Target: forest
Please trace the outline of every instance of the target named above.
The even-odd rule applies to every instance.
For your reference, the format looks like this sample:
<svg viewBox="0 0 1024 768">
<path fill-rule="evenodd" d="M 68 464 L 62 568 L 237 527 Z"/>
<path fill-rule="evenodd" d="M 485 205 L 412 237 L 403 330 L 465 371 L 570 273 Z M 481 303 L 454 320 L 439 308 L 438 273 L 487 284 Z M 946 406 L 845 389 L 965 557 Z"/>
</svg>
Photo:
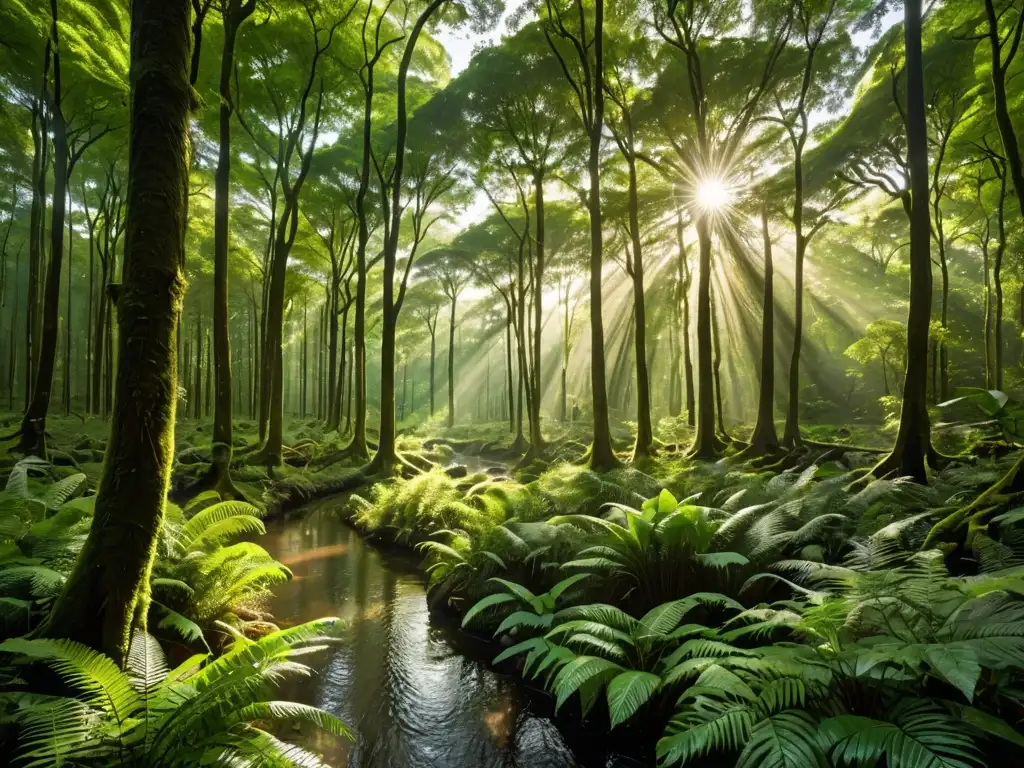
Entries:
<svg viewBox="0 0 1024 768">
<path fill-rule="evenodd" d="M 1024 166 L 1024 0 L 0 0 L 0 764 L 16 766 L 600 767 L 659 766 L 970 768 L 1024 761 Z"/>
</svg>

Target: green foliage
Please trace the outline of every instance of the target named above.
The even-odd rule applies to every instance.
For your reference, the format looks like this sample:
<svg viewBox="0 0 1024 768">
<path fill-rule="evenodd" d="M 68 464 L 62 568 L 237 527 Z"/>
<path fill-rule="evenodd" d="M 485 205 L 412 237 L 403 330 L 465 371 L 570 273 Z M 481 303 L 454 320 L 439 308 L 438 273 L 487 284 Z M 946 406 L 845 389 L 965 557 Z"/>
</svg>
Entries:
<svg viewBox="0 0 1024 768">
<path fill-rule="evenodd" d="M 487 508 L 486 504 L 475 505 L 468 502 L 457 483 L 439 468 L 407 480 L 375 484 L 368 500 L 353 494 L 354 519 L 357 525 L 373 533 L 388 531 L 396 540 L 412 544 L 427 540 L 436 530 L 462 531 L 472 536 L 481 535 L 505 519 L 502 511 Z"/>
<path fill-rule="evenodd" d="M 719 523 L 713 518 L 715 511 L 686 502 L 679 503 L 669 491 L 663 490 L 660 495 L 645 502 L 641 510 L 613 504 L 606 518 L 583 515 L 564 515 L 550 518 L 549 525 L 569 525 L 599 533 L 563 567 L 568 570 L 581 570 L 604 575 L 612 595 L 639 610 L 647 610 L 675 596 L 691 591 L 736 591 L 742 583 L 742 567 L 748 564 L 747 558 L 735 552 L 719 551 L 712 546 Z"/>
<path fill-rule="evenodd" d="M 777 636 L 781 629 L 793 640 L 750 650 L 731 649 L 689 670 L 694 678 L 657 749 L 665 764 L 682 764 L 716 751 L 737 754 L 737 765 L 817 766 L 831 764 L 872 764 L 884 758 L 887 765 L 981 766 L 981 743 L 992 736 L 1021 745 L 1024 739 L 992 712 L 1006 711 L 1019 700 L 1014 683 L 1024 651 L 1024 605 L 1019 600 L 1020 574 L 1012 572 L 971 579 L 950 578 L 936 553 L 924 553 L 895 568 L 809 567 L 807 579 L 822 591 L 804 591 L 803 597 L 741 613 L 715 634 L 728 643 L 750 636 Z"/>
<path fill-rule="evenodd" d="M 254 642 L 239 638 L 228 652 L 216 659 L 203 655 L 193 656 L 171 671 L 161 647 L 153 637 L 138 632 L 133 638 L 125 672 L 108 658 L 82 645 L 67 640 L 13 639 L 0 644 L 0 652 L 13 655 L 16 664 L 42 663 L 51 668 L 74 696 L 43 695 L 14 690 L 0 694 L 0 711 L 5 722 L 13 723 L 19 731 L 18 759 L 26 766 L 74 765 L 181 766 L 226 762 L 260 766 L 325 765 L 315 754 L 278 739 L 266 726 L 286 721 L 310 723 L 337 737 L 352 738 L 343 722 L 315 707 L 273 698 L 284 678 L 309 676 L 312 670 L 292 658 L 322 648 L 335 640 L 337 619 L 325 619 L 268 635 Z"/>
</svg>

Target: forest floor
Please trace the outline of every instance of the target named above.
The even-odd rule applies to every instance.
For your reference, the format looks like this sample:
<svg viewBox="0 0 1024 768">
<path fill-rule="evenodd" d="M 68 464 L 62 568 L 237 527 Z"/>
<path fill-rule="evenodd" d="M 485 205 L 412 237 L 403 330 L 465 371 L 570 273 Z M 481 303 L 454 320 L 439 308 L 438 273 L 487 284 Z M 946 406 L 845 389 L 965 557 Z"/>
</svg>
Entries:
<svg viewBox="0 0 1024 768">
<path fill-rule="evenodd" d="M 868 473 L 893 438 L 882 426 L 818 426 L 805 429 L 806 450 L 781 465 L 746 461 L 734 450 L 717 462 L 693 462 L 684 455 L 692 433 L 684 422 L 661 420 L 656 455 L 631 465 L 632 434 L 628 422 L 617 426 L 612 436 L 623 467 L 602 474 L 586 468 L 588 424 L 545 424 L 547 444 L 540 457 L 524 464 L 506 422 L 445 427 L 434 421 L 400 433 L 398 451 L 422 470 L 386 480 L 365 473 L 360 459 L 335 460 L 349 439 L 312 419 L 290 419 L 285 436 L 286 464 L 272 472 L 239 458 L 231 467 L 235 486 L 265 514 L 282 514 L 344 489 L 338 508 L 341 517 L 371 540 L 416 551 L 423 559 L 431 607 L 458 615 L 469 630 L 492 637 L 498 667 L 535 679 L 598 729 L 619 729 L 671 758 L 673 749 L 699 749 L 689 742 L 704 709 L 689 710 L 677 692 L 686 677 L 734 662 L 753 688 L 774 685 L 772 674 L 807 676 L 796 655 L 762 681 L 750 665 L 751 654 L 791 654 L 795 638 L 818 637 L 822 600 L 834 599 L 843 630 L 825 645 L 815 640 L 799 653 L 822 653 L 815 670 L 839 658 L 826 645 L 877 655 L 877 635 L 898 646 L 883 663 L 911 676 L 846 680 L 842 665 L 828 673 L 826 705 L 801 692 L 801 722 L 826 722 L 847 685 L 885 688 L 880 695 L 911 697 L 909 707 L 924 707 L 923 691 L 938 689 L 959 719 L 957 696 L 971 700 L 978 679 L 941 666 L 947 656 L 927 654 L 947 640 L 904 637 L 892 627 L 893 616 L 864 614 L 863 601 L 878 601 L 877 592 L 949 589 L 957 599 L 930 605 L 920 627 L 972 621 L 968 602 L 1005 590 L 1024 590 L 1017 573 L 1024 556 L 1023 514 L 1007 495 L 967 551 L 924 552 L 933 524 L 996 488 L 1018 459 L 1010 450 L 982 457 L 968 449 L 981 436 L 968 430 L 935 433 L 941 452 L 956 456 L 924 486 L 893 478 L 869 478 Z M 33 467 L 54 481 L 82 472 L 84 493 L 94 493 L 101 475 L 109 425 L 102 420 L 52 416 L 48 422 L 49 467 Z M 212 421 L 179 419 L 170 498 L 186 490 L 209 467 Z M 223 609 L 257 633 L 274 620 L 243 600 Z M 256 424 L 239 419 L 234 425 L 236 452 L 256 443 Z M 986 649 L 967 668 L 1004 669 L 1008 659 Z M 1024 618 L 1011 626 L 1007 649 L 1024 654 Z M 974 705 L 1015 720 L 1017 715 L 979 693 Z M 0 452 L 0 479 L 10 472 L 19 456 Z M 202 515 L 187 505 L 178 518 Z M 891 680 L 912 680 L 920 674 L 919 688 Z M 995 735 L 1023 746 L 1004 730 Z M 589 712 L 602 695 L 608 702 Z M 937 615 L 953 604 L 954 614 Z"/>
</svg>

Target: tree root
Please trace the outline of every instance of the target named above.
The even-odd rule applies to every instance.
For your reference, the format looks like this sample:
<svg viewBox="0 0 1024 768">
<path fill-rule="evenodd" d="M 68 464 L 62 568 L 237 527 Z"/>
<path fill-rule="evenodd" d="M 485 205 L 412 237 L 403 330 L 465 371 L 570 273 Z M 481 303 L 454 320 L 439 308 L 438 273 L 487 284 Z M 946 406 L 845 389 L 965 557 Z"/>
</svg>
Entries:
<svg viewBox="0 0 1024 768">
<path fill-rule="evenodd" d="M 231 478 L 230 467 L 232 453 L 230 447 L 220 443 L 215 443 L 211 449 L 211 462 L 203 474 L 192 483 L 182 488 L 175 490 L 168 494 L 169 499 L 176 504 L 183 506 L 193 498 L 208 490 L 216 490 L 223 500 L 239 500 L 253 503 L 245 494 L 236 487 Z"/>
<path fill-rule="evenodd" d="M 844 455 L 847 453 L 866 453 L 878 455 L 883 455 L 888 453 L 888 449 L 883 449 L 857 445 L 803 440 L 801 445 L 809 447 L 839 451 Z"/>
<path fill-rule="evenodd" d="M 991 518 L 997 512 L 1003 509 L 1009 504 L 1024 497 L 1024 452 L 1023 451 L 1012 467 L 997 481 L 980 494 L 973 502 L 957 509 L 933 525 L 922 547 L 928 549 L 951 545 L 970 550 L 977 535 L 986 531 Z"/>
</svg>

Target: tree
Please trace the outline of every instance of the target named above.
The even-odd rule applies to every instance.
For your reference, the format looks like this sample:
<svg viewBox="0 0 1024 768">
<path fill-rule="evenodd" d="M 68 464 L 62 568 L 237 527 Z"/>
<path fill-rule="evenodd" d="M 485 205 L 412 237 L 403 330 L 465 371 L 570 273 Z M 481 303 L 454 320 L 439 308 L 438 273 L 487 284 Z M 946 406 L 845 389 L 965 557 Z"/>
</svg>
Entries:
<svg viewBox="0 0 1024 768">
<path fill-rule="evenodd" d="M 930 246 L 931 230 L 928 203 L 929 188 L 927 131 L 922 54 L 922 29 L 921 0 L 904 0 L 904 35 L 906 54 L 906 130 L 911 202 L 910 255 L 910 306 L 907 327 L 907 346 L 908 354 L 899 427 L 893 449 L 874 469 L 874 474 L 886 474 L 894 471 L 903 476 L 910 476 L 921 483 L 927 481 L 926 460 L 934 466 L 937 457 L 931 445 L 930 424 L 927 403 L 927 365 L 932 289 Z"/>
<path fill-rule="evenodd" d="M 646 308 L 644 290 L 644 258 L 640 226 L 638 182 L 638 139 L 633 114 L 635 101 L 639 98 L 639 90 L 632 73 L 642 74 L 651 68 L 643 34 L 634 32 L 634 36 L 619 40 L 613 37 L 613 42 L 621 45 L 622 51 L 616 45 L 610 48 L 611 60 L 603 85 L 608 97 L 617 109 L 618 118 L 609 117 L 608 126 L 627 168 L 628 243 L 626 247 L 626 271 L 632 282 L 637 400 L 637 433 L 633 456 L 634 462 L 649 457 L 654 453 L 654 439 L 651 415 L 651 398 L 648 363 Z M 627 24 L 630 20 L 628 16 L 618 22 Z"/>
<path fill-rule="evenodd" d="M 738 47 L 721 40 L 744 22 L 741 4 L 708 0 L 684 3 L 669 0 L 655 4 L 654 27 L 675 54 L 659 75 L 659 97 L 678 121 L 687 122 L 692 140 L 677 142 L 670 128 L 663 131 L 668 147 L 657 164 L 685 188 L 693 209 L 699 249 L 697 299 L 697 373 L 696 432 L 690 454 L 697 459 L 717 456 L 723 444 L 715 433 L 715 408 L 711 297 L 713 234 L 719 207 L 701 204 L 702 184 L 712 189 L 724 189 L 728 175 L 741 158 L 755 118 L 761 113 L 762 100 L 776 82 L 777 68 L 792 30 L 793 10 L 789 2 L 760 4 L 748 23 L 755 33 L 753 45 Z M 729 77 L 713 78 L 711 72 L 729 73 Z M 675 87 L 681 81 L 688 85 L 684 90 Z"/>
<path fill-rule="evenodd" d="M 445 295 L 438 291 L 434 282 L 430 280 L 414 286 L 409 295 L 410 307 L 413 314 L 425 325 L 430 337 L 429 409 L 429 413 L 432 418 L 436 408 L 435 404 L 436 360 L 436 340 L 437 322 L 440 311 L 445 302 Z"/>
<path fill-rule="evenodd" d="M 546 0 L 547 17 L 544 32 L 553 53 L 557 58 L 567 84 L 573 91 L 577 118 L 590 143 L 587 170 L 589 181 L 587 204 L 590 219 L 591 257 L 590 262 L 591 387 L 594 425 L 588 463 L 595 470 L 609 470 L 621 465 L 612 447 L 608 408 L 602 306 L 603 241 L 600 184 L 600 156 L 604 119 L 605 92 L 604 81 L 604 0 L 594 0 L 593 9 L 584 8 L 584 0 L 572 0 L 567 5 L 555 0 Z"/>
<path fill-rule="evenodd" d="M 184 289 L 180 263 L 187 191 L 189 112 L 192 94 L 188 78 L 191 45 L 189 0 L 134 0 L 131 23 L 131 116 L 128 195 L 128 218 L 124 277 L 118 306 L 121 364 L 118 370 L 109 452 L 99 488 L 91 530 L 73 571 L 39 635 L 79 640 L 124 665 L 133 626 L 145 627 L 150 572 L 162 519 L 172 462 L 176 395 L 175 337 Z"/>
<path fill-rule="evenodd" d="M 813 220 L 805 230 L 805 201 L 804 154 L 810 133 L 810 112 L 829 98 L 829 91 L 835 87 L 849 61 L 842 54 L 850 45 L 846 30 L 856 17 L 868 9 L 869 2 L 840 3 L 836 0 L 792 0 L 793 30 L 802 62 L 791 81 L 796 85 L 787 91 L 776 92 L 777 120 L 783 126 L 793 152 L 793 206 L 791 219 L 795 238 L 795 297 L 793 346 L 789 370 L 788 404 L 782 444 L 790 449 L 799 444 L 800 360 L 803 336 L 804 266 L 808 245 L 815 232 L 820 229 Z M 839 199 L 831 207 L 838 207 Z"/>
<path fill-rule="evenodd" d="M 468 264 L 471 256 L 464 252 L 448 249 L 438 249 L 424 255 L 420 262 L 420 268 L 431 281 L 439 286 L 442 294 L 448 300 L 449 318 L 448 380 L 448 405 L 447 424 L 450 429 L 455 424 L 455 336 L 458 299 L 470 282 L 473 273 Z M 431 366 L 433 369 L 434 328 L 431 328 Z M 437 310 L 435 306 L 433 323 L 436 328 Z M 431 390 L 433 394 L 433 373 L 432 375 Z M 428 299 L 427 307 L 429 311 L 430 304 Z"/>
<path fill-rule="evenodd" d="M 323 117 L 324 83 L 322 74 L 317 85 L 318 66 L 331 48 L 336 32 L 354 10 L 354 2 L 332 22 L 322 19 L 313 5 L 303 4 L 303 14 L 295 13 L 281 18 L 282 32 L 298 37 L 300 25 L 308 25 L 305 39 L 313 44 L 305 66 L 281 67 L 273 53 L 267 51 L 253 63 L 256 73 L 252 79 L 263 82 L 276 115 L 276 132 L 267 125 L 274 125 L 274 117 L 262 118 L 258 124 L 250 124 L 249 118 L 238 108 L 239 120 L 258 149 L 275 164 L 274 185 L 280 184 L 283 207 L 274 227 L 274 242 L 271 255 L 261 374 L 261 404 L 265 402 L 268 426 L 265 444 L 252 459 L 273 468 L 281 463 L 283 446 L 283 367 L 281 355 L 283 337 L 285 286 L 288 256 L 298 234 L 301 192 L 309 173 Z M 297 86 L 299 95 L 290 108 L 283 107 L 280 95 L 295 91 Z"/>
<path fill-rule="evenodd" d="M 875 361 L 880 362 L 883 378 L 883 391 L 886 396 L 891 395 L 890 382 L 890 369 L 892 373 L 892 379 L 898 386 L 902 386 L 897 380 L 899 370 L 906 366 L 907 350 L 907 333 L 905 325 L 895 320 L 880 320 L 871 323 L 867 326 L 861 339 L 850 345 L 843 354 L 865 366 Z"/>
<path fill-rule="evenodd" d="M 774 384 L 775 380 L 774 323 L 775 300 L 774 293 L 774 270 L 772 244 L 769 228 L 767 205 L 762 206 L 761 219 L 764 264 L 763 275 L 764 291 L 763 296 L 759 395 L 755 425 L 750 439 L 749 454 L 755 456 L 778 453 L 780 446 L 774 419 Z"/>
<path fill-rule="evenodd" d="M 52 116 L 54 185 L 51 227 L 50 259 L 47 265 L 42 301 L 42 330 L 39 339 L 38 357 L 29 363 L 36 365 L 36 372 L 32 379 L 32 395 L 22 422 L 19 449 L 26 453 L 46 457 L 45 425 L 53 381 L 58 334 L 60 283 L 63 262 L 67 190 L 75 166 L 87 149 L 114 128 L 113 124 L 101 124 L 109 105 L 110 94 L 79 96 L 66 104 L 63 79 L 61 32 L 59 21 L 59 0 L 50 0 L 50 37 L 48 45 L 52 58 L 53 92 L 49 110 Z M 80 65 L 69 73 L 82 77 L 84 68 Z M 81 42 L 72 38 L 71 51 Z M 120 73 L 111 74 L 110 80 L 116 82 Z M 116 49 L 117 40 L 112 40 L 112 49 Z M 76 19 L 84 26 L 86 20 Z"/>
</svg>

